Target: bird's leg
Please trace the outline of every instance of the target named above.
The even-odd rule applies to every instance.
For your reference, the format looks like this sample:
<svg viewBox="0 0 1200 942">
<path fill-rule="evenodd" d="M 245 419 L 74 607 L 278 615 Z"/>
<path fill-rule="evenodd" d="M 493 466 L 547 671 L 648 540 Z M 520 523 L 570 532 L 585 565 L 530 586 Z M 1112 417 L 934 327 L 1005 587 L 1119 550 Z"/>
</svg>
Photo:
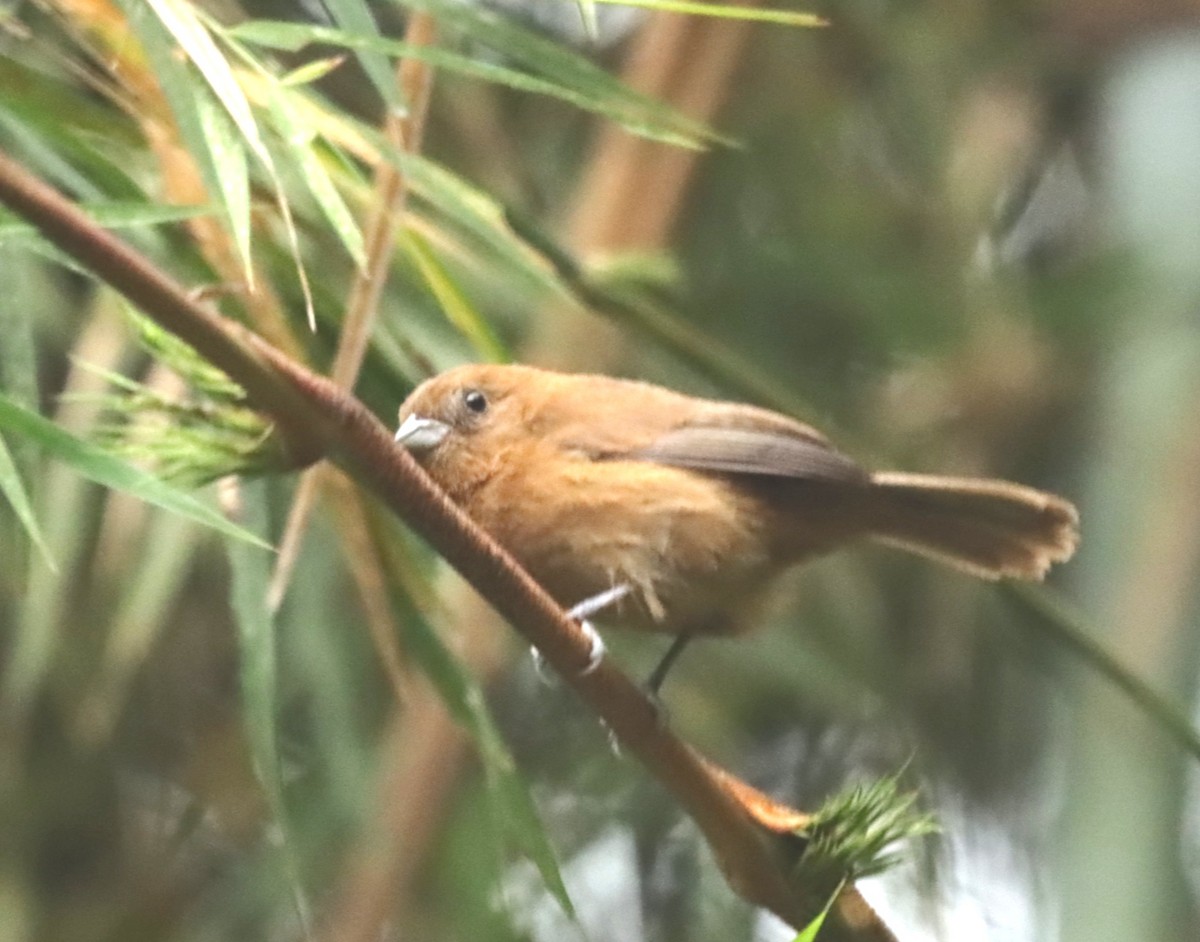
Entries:
<svg viewBox="0 0 1200 942">
<path fill-rule="evenodd" d="M 631 593 L 634 588 L 628 583 L 621 583 L 582 600 L 567 611 L 568 617 L 578 622 L 581 630 L 588 637 L 590 644 L 589 662 L 580 673 L 586 675 L 594 671 L 602 660 L 606 649 L 602 637 L 587 618 L 617 603 Z M 540 654 L 535 647 L 532 652 L 536 669 L 541 673 L 543 662 Z"/>
<path fill-rule="evenodd" d="M 668 672 L 693 637 L 690 633 L 682 632 L 674 636 L 670 645 L 657 665 L 648 677 L 645 685 L 648 692 L 654 700 L 658 700 L 659 692 Z"/>
</svg>

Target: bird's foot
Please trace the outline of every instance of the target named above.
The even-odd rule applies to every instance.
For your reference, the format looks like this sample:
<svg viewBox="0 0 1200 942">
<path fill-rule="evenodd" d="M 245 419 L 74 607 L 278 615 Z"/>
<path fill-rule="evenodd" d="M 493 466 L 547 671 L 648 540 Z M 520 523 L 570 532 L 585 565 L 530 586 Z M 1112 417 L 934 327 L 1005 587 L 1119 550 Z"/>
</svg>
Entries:
<svg viewBox="0 0 1200 942">
<path fill-rule="evenodd" d="M 581 601 L 567 611 L 568 617 L 577 622 L 581 630 L 589 640 L 589 660 L 580 672 L 580 676 L 586 676 L 594 671 L 604 658 L 606 647 L 602 637 L 587 618 L 617 603 L 632 591 L 632 586 L 626 583 L 622 583 Z M 544 680 L 548 680 L 544 658 L 536 648 L 531 648 L 535 669 Z"/>
</svg>

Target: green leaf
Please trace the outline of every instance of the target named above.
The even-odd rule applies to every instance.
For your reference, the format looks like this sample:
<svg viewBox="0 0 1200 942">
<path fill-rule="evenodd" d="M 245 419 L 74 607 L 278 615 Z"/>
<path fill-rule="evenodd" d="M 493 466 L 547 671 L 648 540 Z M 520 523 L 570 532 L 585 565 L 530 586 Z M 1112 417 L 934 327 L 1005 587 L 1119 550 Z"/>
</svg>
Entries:
<svg viewBox="0 0 1200 942">
<path fill-rule="evenodd" d="M 422 617 L 404 618 L 405 647 L 432 682 L 452 716 L 473 738 L 478 748 L 484 771 L 493 818 L 500 826 L 506 838 L 534 863 L 548 888 L 568 915 L 574 920 L 575 911 L 569 896 L 553 849 L 549 842 L 533 801 L 505 743 L 491 716 L 481 689 Z"/>
<path fill-rule="evenodd" d="M 1190 719 L 1184 705 L 1175 705 L 1130 669 L 1098 639 L 1098 633 L 1066 600 L 1045 586 L 1013 582 L 1000 583 L 999 590 L 1010 600 L 1017 603 L 1027 614 L 1032 614 L 1057 642 L 1111 683 L 1162 732 L 1172 739 L 1195 760 L 1200 761 L 1200 733 Z"/>
<path fill-rule="evenodd" d="M 229 118 L 216 106 L 207 90 L 175 53 L 175 44 L 159 19 L 151 14 L 147 5 L 136 0 L 120 0 L 128 24 L 137 35 L 172 111 L 181 139 L 198 163 L 208 193 L 221 200 L 248 282 L 251 278 L 249 189 L 243 143 L 231 127 Z"/>
<path fill-rule="evenodd" d="M 289 201 L 273 159 L 260 133 L 251 107 L 229 63 L 216 44 L 210 29 L 217 26 L 191 5 L 178 0 L 147 0 L 163 25 L 176 40 L 200 73 L 237 128 L 243 143 L 258 160 L 270 178 L 305 302 L 308 322 L 315 329 L 315 316 L 308 277 L 301 258 L 299 239 Z M 246 264 L 247 283 L 253 284 L 253 268 Z"/>
<path fill-rule="evenodd" d="M 390 67 L 386 56 L 377 50 L 365 48 L 356 51 L 364 71 L 375 86 L 386 106 L 394 110 L 405 106 L 393 71 Z M 325 0 L 325 5 L 341 28 L 350 33 L 367 36 L 380 36 L 379 30 L 373 15 L 364 0 Z"/>
<path fill-rule="evenodd" d="M 576 0 L 585 34 L 590 42 L 595 43 L 598 39 L 599 34 L 596 7 L 596 0 Z"/>
<path fill-rule="evenodd" d="M 527 71 L 520 71 L 495 62 L 472 58 L 439 46 L 411 45 L 404 42 L 308 24 L 258 20 L 244 23 L 228 31 L 229 36 L 255 45 L 295 52 L 314 42 L 355 50 L 369 49 L 400 57 L 408 57 L 472 78 L 565 101 L 581 109 L 611 119 L 634 134 L 695 150 L 721 138 L 713 131 L 658 102 L 634 92 L 606 72 L 555 44 L 508 24 L 502 27 L 523 50 Z M 488 45 L 511 53 L 492 38 Z M 487 28 L 481 25 L 478 30 L 486 36 Z"/>
<path fill-rule="evenodd" d="M 489 362 L 508 362 L 511 358 L 507 350 L 487 321 L 467 298 L 430 246 L 427 240 L 417 232 L 410 229 L 403 234 L 404 243 L 422 275 L 448 320 L 470 343 L 480 357 Z"/>
<path fill-rule="evenodd" d="M 248 162 L 244 145 L 227 116 L 204 90 L 197 85 L 192 86 L 195 105 L 195 111 L 215 171 L 217 185 L 225 206 L 226 215 L 248 285 L 253 283 L 253 267 L 251 255 L 251 200 Z"/>
<path fill-rule="evenodd" d="M 47 565 L 53 570 L 57 571 L 56 565 L 45 541 L 17 469 L 3 437 L 0 437 L 0 491 L 8 501 L 18 519 L 31 540 L 41 553 Z"/>
<path fill-rule="evenodd" d="M 517 62 L 530 72 L 575 93 L 614 107 L 626 116 L 615 119 L 633 133 L 682 146 L 698 148 L 712 142 L 733 143 L 703 123 L 690 118 L 663 102 L 636 92 L 582 55 L 521 25 L 506 15 L 481 5 L 470 5 L 447 0 L 399 0 L 407 7 L 432 11 L 443 24 L 455 26 L 469 36 L 474 42 L 493 50 L 505 59 Z"/>
<path fill-rule="evenodd" d="M 291 90 L 273 79 L 267 79 L 270 109 L 281 137 L 299 171 L 300 176 L 317 202 L 322 212 L 357 265 L 362 268 L 366 263 L 362 232 L 334 184 L 324 165 L 317 155 L 314 145 L 317 135 L 315 130 L 304 122 L 290 100 Z"/>
<path fill-rule="evenodd" d="M 173 513 L 182 515 L 228 536 L 263 547 L 268 545 L 251 533 L 227 520 L 217 512 L 191 495 L 117 458 L 100 448 L 72 435 L 40 415 L 21 406 L 0 393 L 0 427 L 26 437 L 40 446 L 50 455 L 65 463 L 87 478 L 106 487 L 126 493 Z"/>
<path fill-rule="evenodd" d="M 276 623 L 267 603 L 267 592 L 274 555 L 261 549 L 268 546 L 267 481 L 242 482 L 242 503 L 249 528 L 262 537 L 255 536 L 256 547 L 231 540 L 227 546 L 232 573 L 231 601 L 238 632 L 243 716 L 255 771 L 263 785 L 272 816 L 280 834 L 279 864 L 290 886 L 298 915 L 307 936 L 311 921 L 300 878 L 300 862 L 285 809 L 276 726 L 278 707 L 278 661 Z"/>
<path fill-rule="evenodd" d="M 164 26 L 176 40 L 196 67 L 239 130 L 242 138 L 264 166 L 270 168 L 273 163 L 260 134 L 249 103 L 229 64 L 192 6 L 180 0 L 146 0 Z"/>
<path fill-rule="evenodd" d="M 643 8 L 655 11 L 770 23 L 796 27 L 819 27 L 828 25 L 825 19 L 815 14 L 795 11 L 759 9 L 745 6 L 733 6 L 713 3 L 693 2 L 686 0 L 588 0 L 592 2 Z"/>
<path fill-rule="evenodd" d="M 254 532 L 254 547 L 232 541 L 228 546 L 232 575 L 231 602 L 238 633 L 243 717 L 255 769 L 267 792 L 268 799 L 275 810 L 282 808 L 282 793 L 278 749 L 276 740 L 277 674 L 276 625 L 266 600 L 273 558 L 267 541 L 266 482 L 249 482 L 242 485 L 241 502 L 248 524 Z"/>
<path fill-rule="evenodd" d="M 348 58 L 344 54 L 310 61 L 294 69 L 281 77 L 280 84 L 289 87 L 295 87 L 305 85 L 320 80 L 342 66 Z"/>
<path fill-rule="evenodd" d="M 96 224 L 107 229 L 125 229 L 174 223 L 213 214 L 217 208 L 206 206 L 170 206 L 159 203 L 131 202 L 84 202 L 76 205 Z M 38 229 L 6 210 L 0 210 L 0 238 L 25 238 L 36 236 Z"/>
<path fill-rule="evenodd" d="M 32 326 L 44 303 L 32 285 L 28 256 L 13 251 L 0 251 L 0 295 L 5 301 L 0 307 L 0 389 L 11 395 L 14 401 L 33 407 L 38 397 L 37 362 Z M 12 507 L 17 519 L 52 571 L 57 571 L 52 552 L 48 548 L 22 480 L 22 471 L 27 476 L 33 476 L 36 456 L 32 448 L 18 452 L 15 459 L 0 435 L 0 491 Z M 0 238 L 4 232 L 0 225 Z"/>
<path fill-rule="evenodd" d="M 821 911 L 795 938 L 794 942 L 814 942 L 818 933 L 823 926 L 833 906 L 844 887 L 844 882 L 832 893 Z"/>
<path fill-rule="evenodd" d="M 438 163 L 418 155 L 403 155 L 388 147 L 380 135 L 374 139 L 406 175 L 414 196 L 433 207 L 479 248 L 494 257 L 502 269 L 512 276 L 519 276 L 533 289 L 553 292 L 561 301 L 571 301 L 573 296 L 554 270 L 517 238 L 508 224 L 504 207 L 485 192 L 473 186 Z"/>
</svg>

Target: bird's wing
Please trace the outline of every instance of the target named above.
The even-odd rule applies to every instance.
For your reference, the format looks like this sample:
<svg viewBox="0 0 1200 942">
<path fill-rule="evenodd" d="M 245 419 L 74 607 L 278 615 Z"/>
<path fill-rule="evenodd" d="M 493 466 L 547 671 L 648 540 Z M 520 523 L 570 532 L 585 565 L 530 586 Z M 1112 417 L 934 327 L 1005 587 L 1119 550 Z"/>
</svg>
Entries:
<svg viewBox="0 0 1200 942">
<path fill-rule="evenodd" d="M 865 483 L 869 476 L 855 461 L 833 449 L 824 439 L 755 428 L 701 425 L 687 425 L 665 433 L 649 444 L 619 456 L 701 471 L 811 480 L 845 484 Z"/>
</svg>

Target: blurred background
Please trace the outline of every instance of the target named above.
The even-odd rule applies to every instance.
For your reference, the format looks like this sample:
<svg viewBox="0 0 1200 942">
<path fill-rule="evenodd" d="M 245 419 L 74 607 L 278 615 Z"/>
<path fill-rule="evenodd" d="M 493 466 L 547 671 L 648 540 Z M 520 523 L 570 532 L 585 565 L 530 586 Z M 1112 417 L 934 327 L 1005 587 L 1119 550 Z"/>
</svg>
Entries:
<svg viewBox="0 0 1200 942">
<path fill-rule="evenodd" d="M 1010 478 L 1071 497 L 1082 511 L 1083 548 L 1040 595 L 1019 594 L 871 546 L 841 553 L 798 572 L 751 638 L 694 645 L 663 690 L 669 723 L 700 750 L 785 802 L 810 809 L 843 786 L 904 767 L 944 827 L 861 888 L 901 940 L 1186 940 L 1200 935 L 1200 824 L 1197 758 L 1082 654 L 1089 639 L 1194 721 L 1200 655 L 1200 15 L 1184 0 L 844 1 L 811 7 L 827 24 L 811 27 L 552 0 L 459 3 L 10 0 L 0 6 L 0 146 L 225 312 L 356 391 L 385 422 L 421 378 L 460 362 L 504 358 L 651 379 L 691 393 L 758 402 L 808 419 L 869 465 Z M 540 678 L 518 640 L 414 536 L 334 472 L 277 472 L 261 426 L 231 390 L 9 215 L 0 218 L 0 489 L 0 939 L 785 940 L 793 934 L 732 895 L 690 821 L 564 688 Z M 161 475 L 283 551 L 279 555 L 126 493 L 91 484 L 101 449 Z M 613 656 L 640 678 L 657 661 L 663 642 L 606 632 Z M 17 406 L 47 416 L 87 447 L 63 462 L 44 428 L 12 424 Z M 553 889 L 559 872 L 579 917 L 568 919 Z"/>
</svg>

